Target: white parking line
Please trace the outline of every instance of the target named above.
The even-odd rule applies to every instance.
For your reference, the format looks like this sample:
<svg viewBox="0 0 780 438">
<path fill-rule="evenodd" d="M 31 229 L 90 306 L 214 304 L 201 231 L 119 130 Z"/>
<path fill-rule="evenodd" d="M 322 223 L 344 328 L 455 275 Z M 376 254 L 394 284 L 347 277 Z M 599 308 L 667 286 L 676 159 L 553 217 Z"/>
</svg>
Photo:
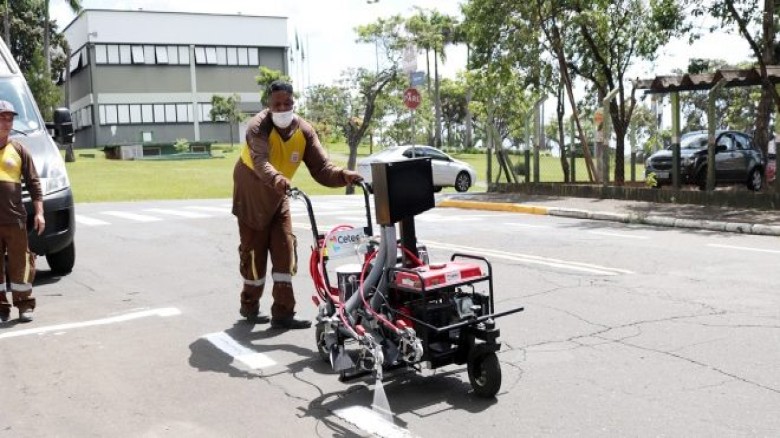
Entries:
<svg viewBox="0 0 780 438">
<path fill-rule="evenodd" d="M 186 211 L 178 210 L 166 209 L 156 208 L 144 209 L 149 212 L 154 213 L 169 215 L 188 218 L 208 218 L 212 216 L 206 214 Z"/>
<path fill-rule="evenodd" d="M 386 438 L 411 438 L 414 436 L 407 430 L 402 428 L 387 420 L 372 410 L 361 406 L 354 406 L 333 411 L 334 414 L 351 424 L 366 432 L 372 436 Z"/>
<path fill-rule="evenodd" d="M 780 250 L 774 250 L 746 247 L 726 245 L 716 244 L 708 244 L 707 246 L 713 247 L 717 248 L 732 249 L 747 251 L 760 252 L 776 254 L 780 254 Z"/>
<path fill-rule="evenodd" d="M 105 221 L 77 214 L 76 213 L 75 217 L 76 223 L 81 225 L 92 226 L 97 226 L 110 225 L 110 223 Z"/>
<path fill-rule="evenodd" d="M 230 214 L 231 212 L 231 208 L 216 207 L 206 206 L 188 206 L 184 208 L 186 208 L 194 210 L 204 211 L 217 213 L 224 214 Z"/>
<path fill-rule="evenodd" d="M 118 316 L 82 322 L 62 324 L 51 326 L 40 327 L 9 332 L 0 334 L 0 339 L 10 338 L 36 334 L 42 334 L 50 332 L 59 332 L 77 328 L 104 325 L 121 322 L 152 316 L 167 317 L 181 314 L 180 310 L 176 308 L 159 308 L 136 312 Z"/>
<path fill-rule="evenodd" d="M 422 243 L 429 247 L 450 250 L 456 252 L 460 251 L 490 257 L 501 258 L 522 263 L 544 265 L 557 268 L 573 270 L 593 274 L 611 276 L 622 274 L 633 274 L 634 272 L 627 270 L 602 266 L 591 264 L 550 258 L 526 254 L 514 253 L 503 251 L 439 243 L 426 240 Z"/>
<path fill-rule="evenodd" d="M 629 234 L 611 232 L 599 231 L 589 231 L 590 234 L 606 236 L 612 237 L 616 237 L 636 239 L 649 239 L 649 237 L 645 236 Z"/>
<path fill-rule="evenodd" d="M 162 220 L 156 217 L 151 216 L 132 213 L 121 211 L 104 211 L 100 214 L 104 214 L 130 220 L 141 222 L 154 222 Z"/>
<path fill-rule="evenodd" d="M 266 355 L 249 349 L 241 345 L 237 342 L 225 332 L 218 332 L 202 336 L 220 350 L 230 356 L 235 360 L 242 363 L 251 369 L 261 369 L 276 365 L 276 362 Z"/>
</svg>

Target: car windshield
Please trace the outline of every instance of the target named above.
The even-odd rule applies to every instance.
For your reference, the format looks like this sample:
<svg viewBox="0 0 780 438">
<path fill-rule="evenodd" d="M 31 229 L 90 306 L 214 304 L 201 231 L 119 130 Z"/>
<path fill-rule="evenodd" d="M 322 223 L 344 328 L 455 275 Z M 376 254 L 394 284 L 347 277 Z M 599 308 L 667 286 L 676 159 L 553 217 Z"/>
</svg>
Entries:
<svg viewBox="0 0 780 438">
<path fill-rule="evenodd" d="M 705 135 L 701 135 L 685 136 L 681 139 L 681 143 L 680 145 L 681 149 L 686 150 L 684 149 L 695 150 L 701 149 L 707 147 L 708 137 L 705 133 Z"/>
<path fill-rule="evenodd" d="M 41 129 L 42 125 L 38 114 L 26 90 L 21 78 L 17 77 L 2 77 L 0 80 L 0 99 L 9 101 L 13 105 L 15 110 L 18 114 L 14 120 L 13 129 L 26 133 L 32 132 Z"/>
</svg>

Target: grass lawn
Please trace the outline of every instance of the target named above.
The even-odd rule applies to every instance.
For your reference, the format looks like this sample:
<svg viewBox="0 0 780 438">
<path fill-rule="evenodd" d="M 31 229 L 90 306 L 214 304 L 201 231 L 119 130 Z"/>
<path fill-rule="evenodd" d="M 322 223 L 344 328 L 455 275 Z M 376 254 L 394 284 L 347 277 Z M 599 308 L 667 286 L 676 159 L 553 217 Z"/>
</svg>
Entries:
<svg viewBox="0 0 780 438">
<path fill-rule="evenodd" d="M 149 160 L 106 160 L 102 151 L 91 149 L 76 149 L 76 162 L 66 163 L 76 202 L 134 201 L 141 200 L 230 198 L 232 194 L 232 172 L 238 156 L 239 147 L 230 150 L 229 145 L 213 145 L 219 158 L 203 159 L 153 161 Z M 311 195 L 329 195 L 344 194 L 344 188 L 325 188 L 316 183 L 305 169 L 301 168 L 296 174 L 292 184 Z M 476 169 L 478 177 L 477 185 L 469 191 L 486 191 L 487 160 L 485 154 L 464 154 L 452 153 L 453 157 L 469 163 Z M 540 171 L 542 181 L 563 181 L 559 159 L 552 157 L 540 157 Z M 344 143 L 325 145 L 333 162 L 340 166 L 346 165 L 348 148 Z M 584 161 L 580 159 L 577 164 L 578 181 L 586 181 Z M 369 146 L 362 146 L 358 152 L 358 158 L 369 155 Z M 493 177 L 497 174 L 498 166 L 494 158 Z M 643 176 L 643 168 L 637 167 L 637 175 Z M 522 157 L 512 156 L 513 162 L 518 162 Z M 627 165 L 625 176 L 629 179 L 630 171 Z M 447 188 L 443 192 L 454 192 L 454 188 Z"/>
</svg>

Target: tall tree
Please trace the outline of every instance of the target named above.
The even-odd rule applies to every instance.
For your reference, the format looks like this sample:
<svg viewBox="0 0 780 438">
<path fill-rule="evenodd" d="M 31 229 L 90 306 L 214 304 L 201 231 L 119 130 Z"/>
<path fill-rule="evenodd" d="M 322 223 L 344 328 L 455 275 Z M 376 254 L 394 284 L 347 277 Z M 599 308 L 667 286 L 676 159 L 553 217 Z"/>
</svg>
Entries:
<svg viewBox="0 0 780 438">
<path fill-rule="evenodd" d="M 409 18 L 406 22 L 406 29 L 411 35 L 411 42 L 426 50 L 426 60 L 428 51 L 433 51 L 434 59 L 434 72 L 433 76 L 434 82 L 433 92 L 435 116 L 434 129 L 434 143 L 435 147 L 441 147 L 441 114 L 440 81 L 438 70 L 439 59 L 446 63 L 446 46 L 458 40 L 459 32 L 458 28 L 459 24 L 456 18 L 436 11 L 427 11 L 417 7 L 417 14 Z M 427 66 L 429 82 L 428 88 L 430 93 L 430 74 L 429 67 Z"/>
<path fill-rule="evenodd" d="M 59 74 L 67 69 L 68 61 L 66 55 L 68 48 L 64 36 L 56 31 L 56 23 L 50 23 L 53 51 L 56 55 L 51 58 L 52 69 L 55 73 L 50 75 L 46 71 L 46 61 L 41 50 L 44 33 L 44 28 L 41 18 L 43 14 L 43 3 L 39 0 L 9 0 L 2 6 L 10 11 L 7 30 L 10 37 L 9 49 L 31 87 L 36 101 L 45 119 L 50 121 L 53 107 L 58 105 L 62 100 L 62 92 L 52 84 L 45 84 L 41 81 L 45 78 L 50 82 L 59 79 Z"/>
<path fill-rule="evenodd" d="M 44 39 L 43 51 L 45 59 L 45 70 L 49 78 L 52 72 L 51 65 L 51 33 L 57 28 L 51 26 L 49 9 L 50 11 L 50 0 L 42 0 L 44 11 L 44 29 L 43 33 Z M 81 4 L 80 0 L 68 0 L 69 6 L 74 13 L 81 11 Z"/>
<path fill-rule="evenodd" d="M 774 84 L 768 78 L 767 65 L 775 65 L 775 40 L 776 30 L 775 21 L 776 9 L 775 0 L 715 0 L 709 3 L 698 5 L 693 11 L 698 14 L 708 13 L 720 21 L 721 26 L 732 31 L 736 28 L 737 32 L 746 40 L 759 67 L 762 80 L 762 92 L 755 124 L 754 139 L 766 154 L 770 132 L 768 126 L 772 110 L 780 111 L 780 97 Z"/>
</svg>

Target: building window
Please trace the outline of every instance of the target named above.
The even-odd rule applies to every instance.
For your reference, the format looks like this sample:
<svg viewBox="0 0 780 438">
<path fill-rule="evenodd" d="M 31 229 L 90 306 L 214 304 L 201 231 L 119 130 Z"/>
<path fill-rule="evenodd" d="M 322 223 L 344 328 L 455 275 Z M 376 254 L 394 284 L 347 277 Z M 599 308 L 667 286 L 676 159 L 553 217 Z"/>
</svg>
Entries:
<svg viewBox="0 0 780 438">
<path fill-rule="evenodd" d="M 159 60 L 156 60 L 155 51 L 155 46 L 150 45 L 147 45 L 143 46 L 144 53 L 144 57 L 147 64 L 152 64 L 159 63 Z"/>
<path fill-rule="evenodd" d="M 167 52 L 168 62 L 171 64 L 178 64 L 179 62 L 179 51 L 177 46 L 167 46 Z"/>
<path fill-rule="evenodd" d="M 217 55 L 216 48 L 214 47 L 206 47 L 206 60 L 207 64 L 209 64 L 213 65 L 217 64 Z"/>
<path fill-rule="evenodd" d="M 111 64 L 118 64 L 120 59 L 119 54 L 119 46 L 117 45 L 108 45 L 107 47 L 108 63 Z"/>
<path fill-rule="evenodd" d="M 158 46 L 154 47 L 156 59 L 157 64 L 168 64 L 168 51 L 166 47 L 164 46 Z"/>
<path fill-rule="evenodd" d="M 157 123 L 164 123 L 165 121 L 165 109 L 164 105 L 160 104 L 155 104 L 154 107 L 154 122 Z"/>
<path fill-rule="evenodd" d="M 230 47 L 228 48 L 227 49 L 227 65 L 237 65 L 238 63 L 238 49 L 235 47 Z"/>
<path fill-rule="evenodd" d="M 196 64 L 205 64 L 207 63 L 206 58 L 205 48 L 203 47 L 195 47 L 194 51 L 195 53 L 195 60 Z"/>
<path fill-rule="evenodd" d="M 178 47 L 179 55 L 179 64 L 189 65 L 190 63 L 190 54 L 189 47 L 187 46 L 180 46 Z"/>
<path fill-rule="evenodd" d="M 256 48 L 250 48 L 248 49 L 249 59 L 249 65 L 252 66 L 257 66 L 259 65 L 258 56 L 258 49 Z"/>
<path fill-rule="evenodd" d="M 137 64 L 143 64 L 145 63 L 144 58 L 144 51 L 142 46 L 132 46 L 132 63 Z"/>
<path fill-rule="evenodd" d="M 150 104 L 146 104 L 141 106 L 142 123 L 148 124 L 150 123 L 154 123 L 154 120 L 153 105 Z"/>
<path fill-rule="evenodd" d="M 117 105 L 117 111 L 118 115 L 117 119 L 119 124 L 129 124 L 130 120 L 129 105 Z"/>
<path fill-rule="evenodd" d="M 106 114 L 105 120 L 101 121 L 103 124 L 112 125 L 117 123 L 118 118 L 117 109 L 117 105 L 105 105 L 105 116 Z"/>
<path fill-rule="evenodd" d="M 212 104 L 209 103 L 199 104 L 200 108 L 200 120 L 198 121 L 205 122 L 210 122 L 211 118 L 210 113 L 212 108 Z"/>
<path fill-rule="evenodd" d="M 169 123 L 173 123 L 177 122 L 176 111 L 176 105 L 174 104 L 165 104 L 165 121 Z"/>
<path fill-rule="evenodd" d="M 120 45 L 119 48 L 119 53 L 120 57 L 119 62 L 121 64 L 131 64 L 132 60 L 131 51 L 131 47 L 128 45 Z"/>
<path fill-rule="evenodd" d="M 243 66 L 248 65 L 248 51 L 246 47 L 241 47 L 243 48 L 238 48 L 238 64 Z"/>
<path fill-rule="evenodd" d="M 217 47 L 216 49 L 217 63 L 219 65 L 227 65 L 227 49 L 224 47 Z"/>
<path fill-rule="evenodd" d="M 108 60 L 107 49 L 105 45 L 96 45 L 95 47 L 95 51 L 96 63 L 99 64 L 104 64 L 108 62 Z"/>
<path fill-rule="evenodd" d="M 176 121 L 181 123 L 185 123 L 188 121 L 187 108 L 187 104 L 177 104 L 176 107 L 177 116 Z"/>
<path fill-rule="evenodd" d="M 130 118 L 129 122 L 133 124 L 137 124 L 142 123 L 141 110 L 141 105 L 135 104 L 129 106 Z"/>
</svg>

